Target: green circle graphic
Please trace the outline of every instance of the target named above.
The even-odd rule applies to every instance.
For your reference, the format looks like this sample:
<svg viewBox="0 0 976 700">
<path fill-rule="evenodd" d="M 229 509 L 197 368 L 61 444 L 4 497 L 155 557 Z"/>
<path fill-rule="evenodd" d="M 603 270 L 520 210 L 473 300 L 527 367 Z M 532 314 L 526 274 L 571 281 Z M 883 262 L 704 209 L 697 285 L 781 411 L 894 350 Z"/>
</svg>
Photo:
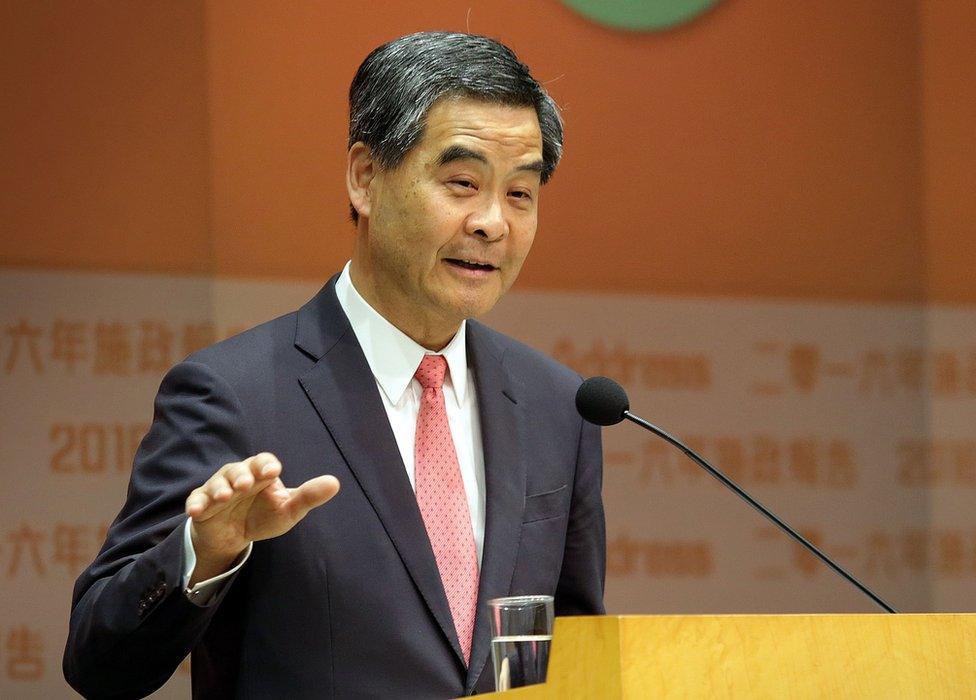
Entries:
<svg viewBox="0 0 976 700">
<path fill-rule="evenodd" d="M 717 3 L 719 0 L 561 0 L 565 4 L 593 21 L 615 28 L 635 31 L 662 30 L 690 21 Z"/>
</svg>

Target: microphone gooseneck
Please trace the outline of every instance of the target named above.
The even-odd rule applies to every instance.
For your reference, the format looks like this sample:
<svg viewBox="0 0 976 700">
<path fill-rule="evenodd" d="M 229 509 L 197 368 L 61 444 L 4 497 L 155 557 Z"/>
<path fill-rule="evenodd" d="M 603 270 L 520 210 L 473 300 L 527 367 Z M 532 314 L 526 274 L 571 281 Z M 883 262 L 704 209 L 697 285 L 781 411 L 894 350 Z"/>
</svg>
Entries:
<svg viewBox="0 0 976 700">
<path fill-rule="evenodd" d="M 592 377 L 582 383 L 576 394 L 576 404 L 578 412 L 586 421 L 602 426 L 613 425 L 626 419 L 648 430 L 684 452 L 688 457 L 757 510 L 837 573 L 856 587 L 878 605 L 889 613 L 896 613 L 897 611 L 795 530 L 757 501 L 723 473 L 675 437 L 658 427 L 629 411 L 629 401 L 625 390 L 615 381 L 606 377 Z"/>
</svg>

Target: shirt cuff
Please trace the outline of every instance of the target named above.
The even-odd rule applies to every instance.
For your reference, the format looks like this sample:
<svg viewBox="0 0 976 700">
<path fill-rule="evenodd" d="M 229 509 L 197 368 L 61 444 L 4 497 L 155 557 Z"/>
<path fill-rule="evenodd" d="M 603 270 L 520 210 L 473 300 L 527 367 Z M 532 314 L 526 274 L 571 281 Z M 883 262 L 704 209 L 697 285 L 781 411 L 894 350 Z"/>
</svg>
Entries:
<svg viewBox="0 0 976 700">
<path fill-rule="evenodd" d="M 237 572 L 249 557 L 253 547 L 253 543 L 249 543 L 247 547 L 239 556 L 231 569 L 217 576 L 198 583 L 191 588 L 188 585 L 196 565 L 196 556 L 192 541 L 191 530 L 192 520 L 188 518 L 184 528 L 183 567 L 182 587 L 187 598 L 196 605 L 203 607 L 207 607 L 218 593 L 228 584 L 227 579 Z"/>
</svg>

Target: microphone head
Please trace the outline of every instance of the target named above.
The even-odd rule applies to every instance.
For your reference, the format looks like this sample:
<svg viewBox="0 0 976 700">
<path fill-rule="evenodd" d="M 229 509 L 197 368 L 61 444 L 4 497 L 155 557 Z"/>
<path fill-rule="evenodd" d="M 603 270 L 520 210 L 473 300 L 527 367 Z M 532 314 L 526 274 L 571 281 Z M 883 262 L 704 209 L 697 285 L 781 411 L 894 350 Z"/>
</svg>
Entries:
<svg viewBox="0 0 976 700">
<path fill-rule="evenodd" d="M 624 418 L 624 412 L 629 410 L 629 401 L 625 390 L 615 381 L 607 377 L 597 376 L 585 380 L 580 386 L 576 394 L 575 402 L 579 414 L 587 421 L 597 425 L 606 426 L 621 422 Z"/>
</svg>

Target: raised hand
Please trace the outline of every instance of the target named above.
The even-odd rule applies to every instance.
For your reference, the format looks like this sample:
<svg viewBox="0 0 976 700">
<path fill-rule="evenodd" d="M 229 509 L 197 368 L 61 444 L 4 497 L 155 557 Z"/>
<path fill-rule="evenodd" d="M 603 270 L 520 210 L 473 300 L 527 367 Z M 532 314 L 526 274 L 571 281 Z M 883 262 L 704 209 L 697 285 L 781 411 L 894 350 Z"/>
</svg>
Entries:
<svg viewBox="0 0 976 700">
<path fill-rule="evenodd" d="M 316 476 L 296 488 L 286 488 L 279 478 L 282 467 L 277 458 L 269 453 L 261 453 L 242 461 L 224 465 L 201 486 L 191 492 L 186 501 L 186 513 L 192 519 L 191 532 L 197 563 L 190 581 L 190 586 L 226 571 L 250 542 L 272 538 L 286 533 L 311 510 L 332 498 L 339 490 L 339 481 L 331 475 Z"/>
</svg>

